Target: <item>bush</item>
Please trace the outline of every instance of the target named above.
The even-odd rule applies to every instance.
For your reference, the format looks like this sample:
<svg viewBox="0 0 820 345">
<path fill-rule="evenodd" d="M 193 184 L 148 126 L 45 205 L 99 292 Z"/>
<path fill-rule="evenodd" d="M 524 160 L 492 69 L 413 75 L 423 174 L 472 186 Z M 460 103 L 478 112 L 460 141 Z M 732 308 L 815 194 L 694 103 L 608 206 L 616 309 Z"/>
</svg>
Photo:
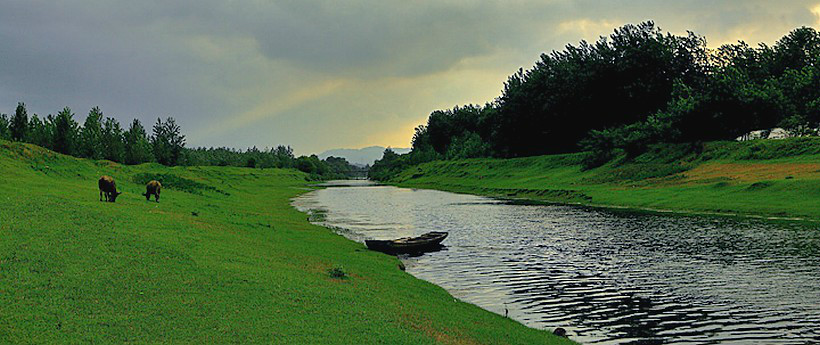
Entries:
<svg viewBox="0 0 820 345">
<path fill-rule="evenodd" d="M 189 179 L 172 174 L 141 173 L 134 176 L 132 180 L 136 183 L 141 184 L 145 184 L 152 180 L 156 180 L 160 182 L 164 188 L 182 191 L 194 194 L 201 195 L 205 191 L 215 192 L 226 195 L 230 194 L 212 186 Z"/>
<path fill-rule="evenodd" d="M 347 275 L 343 268 L 337 266 L 327 270 L 328 273 L 331 278 L 338 279 L 346 279 Z"/>
</svg>

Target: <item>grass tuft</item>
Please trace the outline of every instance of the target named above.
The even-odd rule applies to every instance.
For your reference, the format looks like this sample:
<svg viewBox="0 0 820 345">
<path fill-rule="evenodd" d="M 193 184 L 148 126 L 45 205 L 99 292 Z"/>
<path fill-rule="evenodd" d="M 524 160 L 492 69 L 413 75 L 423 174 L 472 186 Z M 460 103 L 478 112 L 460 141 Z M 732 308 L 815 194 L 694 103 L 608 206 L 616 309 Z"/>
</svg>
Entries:
<svg viewBox="0 0 820 345">
<path fill-rule="evenodd" d="M 338 266 L 327 269 L 327 272 L 330 277 L 336 279 L 347 279 L 348 277 L 347 273 L 346 273 L 342 267 Z"/>
<path fill-rule="evenodd" d="M 135 183 L 141 184 L 145 184 L 152 180 L 156 180 L 160 182 L 164 188 L 173 189 L 199 195 L 201 195 L 205 192 L 214 192 L 226 195 L 230 195 L 229 193 L 210 185 L 196 181 L 192 179 L 181 177 L 175 174 L 163 173 L 140 173 L 135 175 L 132 179 Z"/>
</svg>

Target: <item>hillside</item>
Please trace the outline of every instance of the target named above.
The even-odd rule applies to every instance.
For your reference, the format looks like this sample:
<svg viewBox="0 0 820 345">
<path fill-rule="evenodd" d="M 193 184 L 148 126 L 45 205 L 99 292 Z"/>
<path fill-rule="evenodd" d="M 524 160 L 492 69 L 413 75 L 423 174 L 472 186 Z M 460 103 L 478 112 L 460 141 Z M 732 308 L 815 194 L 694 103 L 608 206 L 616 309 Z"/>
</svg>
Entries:
<svg viewBox="0 0 820 345">
<path fill-rule="evenodd" d="M 746 142 L 714 142 L 695 147 L 688 145 L 657 146 L 648 152 L 632 159 L 621 157 L 601 167 L 588 170 L 581 168 L 585 153 L 541 156 L 511 159 L 472 159 L 430 162 L 409 168 L 388 182 L 402 186 L 437 189 L 467 193 L 553 202 L 703 213 L 738 214 L 770 217 L 820 219 L 820 137 L 779 140 L 758 140 Z"/>
<path fill-rule="evenodd" d="M 0 311 L 0 343 L 31 344 L 56 343 L 158 343 L 401 344 L 524 344 L 569 342 L 454 299 L 444 290 L 400 271 L 396 258 L 365 250 L 363 246 L 306 221 L 306 216 L 289 206 L 291 198 L 310 189 L 303 173 L 294 170 L 217 167 L 170 168 L 154 164 L 132 166 L 68 157 L 32 145 L 0 141 Z M 104 174 L 113 176 L 123 194 L 113 203 L 99 202 L 97 179 Z M 164 181 L 161 203 L 148 202 L 142 197 L 144 181 L 155 178 Z M 332 278 L 328 271 L 336 267 L 346 274 L 342 279 Z"/>
</svg>

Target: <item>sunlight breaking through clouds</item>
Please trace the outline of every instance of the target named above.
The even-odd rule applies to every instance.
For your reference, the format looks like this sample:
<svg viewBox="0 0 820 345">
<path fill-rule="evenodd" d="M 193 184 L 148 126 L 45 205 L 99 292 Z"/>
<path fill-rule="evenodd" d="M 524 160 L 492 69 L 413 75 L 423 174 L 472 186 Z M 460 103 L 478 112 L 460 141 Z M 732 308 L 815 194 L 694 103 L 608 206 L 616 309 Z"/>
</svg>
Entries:
<svg viewBox="0 0 820 345">
<path fill-rule="evenodd" d="M 815 23 L 813 23 L 817 26 L 820 26 L 820 4 L 818 4 L 810 8 L 812 13 L 816 18 Z"/>
<path fill-rule="evenodd" d="M 264 119 L 269 119 L 278 116 L 287 111 L 307 102 L 316 100 L 335 91 L 346 84 L 343 80 L 326 80 L 317 85 L 314 85 L 291 92 L 283 96 L 273 95 L 269 99 L 249 110 L 231 117 L 222 119 L 214 126 L 206 128 L 193 134 L 195 136 L 206 136 L 218 132 L 228 131 L 253 125 Z"/>
<path fill-rule="evenodd" d="M 680 35 L 688 30 L 706 36 L 711 47 L 743 40 L 753 45 L 761 41 L 769 44 L 797 26 L 820 24 L 820 4 L 816 0 L 779 3 L 767 1 L 726 1 L 707 4 L 701 1 L 647 1 L 604 2 L 587 0 L 523 1 L 453 1 L 437 2 L 367 1 L 227 2 L 214 0 L 125 2 L 32 0 L 0 2 L 0 91 L 0 112 L 9 113 L 19 100 L 28 103 L 31 112 L 46 115 L 69 105 L 81 120 L 92 106 L 99 105 L 105 113 L 123 120 L 136 117 L 149 124 L 161 116 L 174 116 L 189 135 L 189 145 L 247 147 L 292 144 L 298 153 L 317 152 L 336 147 L 408 146 L 415 126 L 425 122 L 431 110 L 467 103 L 484 103 L 498 96 L 507 77 L 520 67 L 529 68 L 542 54 L 585 39 L 593 41 L 622 24 L 653 20 L 663 29 Z"/>
<path fill-rule="evenodd" d="M 600 36 L 605 36 L 612 32 L 613 28 L 618 27 L 619 23 L 616 21 L 605 20 L 595 21 L 588 19 L 578 19 L 559 23 L 557 27 L 559 33 L 566 34 L 575 34 L 588 41 L 597 41 Z"/>
</svg>

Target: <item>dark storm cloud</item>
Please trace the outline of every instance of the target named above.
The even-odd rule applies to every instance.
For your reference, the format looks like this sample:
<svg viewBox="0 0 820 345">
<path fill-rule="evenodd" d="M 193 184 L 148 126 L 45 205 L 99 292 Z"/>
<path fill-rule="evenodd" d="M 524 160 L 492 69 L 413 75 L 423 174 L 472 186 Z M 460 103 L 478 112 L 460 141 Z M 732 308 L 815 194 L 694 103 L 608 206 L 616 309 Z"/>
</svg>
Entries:
<svg viewBox="0 0 820 345">
<path fill-rule="evenodd" d="M 680 34 L 689 29 L 706 36 L 713 45 L 743 39 L 752 43 L 762 41 L 770 43 L 795 27 L 817 23 L 817 0 L 776 3 L 768 1 L 430 1 L 171 1 L 9 1 L 0 2 L 0 112 L 11 112 L 17 101 L 26 101 L 32 111 L 45 115 L 69 104 L 81 119 L 94 104 L 124 122 L 136 116 L 150 123 L 158 116 L 174 115 L 188 132 L 191 145 L 266 146 L 289 142 L 301 153 L 339 146 L 407 145 L 412 127 L 422 121 L 431 110 L 466 102 L 485 102 L 497 96 L 505 77 L 519 67 L 530 67 L 540 54 L 583 39 L 594 39 L 623 24 L 653 19 L 664 29 Z"/>
</svg>

